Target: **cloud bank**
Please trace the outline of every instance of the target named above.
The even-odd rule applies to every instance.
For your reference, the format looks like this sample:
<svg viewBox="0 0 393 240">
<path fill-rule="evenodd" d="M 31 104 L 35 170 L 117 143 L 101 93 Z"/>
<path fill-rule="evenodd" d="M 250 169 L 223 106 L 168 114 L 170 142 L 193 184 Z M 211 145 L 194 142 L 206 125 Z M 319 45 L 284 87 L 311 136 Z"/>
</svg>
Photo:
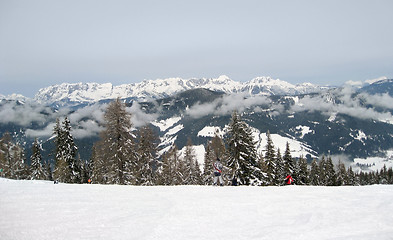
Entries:
<svg viewBox="0 0 393 240">
<path fill-rule="evenodd" d="M 244 93 L 235 94 L 227 95 L 221 98 L 219 98 L 210 103 L 196 104 L 186 110 L 185 114 L 193 118 L 198 118 L 212 114 L 217 115 L 226 115 L 230 114 L 235 110 L 241 112 L 248 108 L 260 105 L 270 105 L 271 101 L 268 97 L 264 96 L 254 96 L 250 97 L 250 96 Z"/>
<path fill-rule="evenodd" d="M 388 110 L 393 109 L 392 102 L 393 102 L 393 98 L 387 94 L 379 95 L 380 94 L 372 95 L 366 93 L 356 94 L 353 88 L 345 87 L 344 88 L 332 90 L 322 95 L 312 96 L 306 96 L 300 99 L 295 105 L 291 107 L 291 111 L 295 112 L 310 111 L 320 111 L 326 115 L 331 115 L 339 113 L 362 119 L 368 119 L 381 121 L 389 123 L 393 123 L 393 116 Z M 378 110 L 374 107 L 380 107 L 383 108 Z M 370 105 L 374 106 L 370 107 Z"/>
</svg>

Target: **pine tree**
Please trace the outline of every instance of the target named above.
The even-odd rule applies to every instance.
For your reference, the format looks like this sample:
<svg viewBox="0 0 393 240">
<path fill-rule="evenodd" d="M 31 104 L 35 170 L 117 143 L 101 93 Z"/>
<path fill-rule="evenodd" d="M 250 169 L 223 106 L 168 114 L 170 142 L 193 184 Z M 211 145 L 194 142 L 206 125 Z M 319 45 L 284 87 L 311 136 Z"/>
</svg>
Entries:
<svg viewBox="0 0 393 240">
<path fill-rule="evenodd" d="M 336 173 L 334 167 L 334 165 L 332 161 L 331 157 L 330 157 L 326 160 L 325 165 L 326 163 L 325 172 L 326 170 L 325 175 L 326 185 L 329 186 L 335 186 L 336 184 Z"/>
<path fill-rule="evenodd" d="M 350 166 L 347 171 L 347 173 L 348 185 L 353 186 L 355 186 L 360 185 L 356 178 L 356 176 L 354 172 L 353 171 L 352 167 Z"/>
<path fill-rule="evenodd" d="M 337 166 L 337 179 L 336 184 L 337 186 L 350 185 L 349 183 L 347 171 L 345 165 L 339 159 L 339 162 Z"/>
<path fill-rule="evenodd" d="M 172 164 L 170 159 L 170 155 L 169 152 L 167 152 L 162 155 L 162 161 L 158 171 L 158 175 L 157 184 L 160 185 L 165 185 L 170 186 L 168 185 L 173 185 L 173 176 L 174 176 L 173 172 L 174 172 Z"/>
<path fill-rule="evenodd" d="M 136 180 L 136 185 L 154 185 L 156 180 L 155 179 L 155 174 L 154 170 L 157 166 L 157 152 L 159 140 L 158 137 L 149 126 L 144 126 L 139 129 L 138 134 L 139 139 L 138 140 L 137 162 L 136 164 L 137 166 L 134 173 Z"/>
<path fill-rule="evenodd" d="M 294 184 L 296 184 L 297 185 L 302 183 L 299 183 L 299 179 L 301 174 L 300 171 L 300 166 L 298 162 L 298 160 L 297 162 L 294 158 L 294 169 L 292 175 L 291 175 L 294 181 L 293 185 Z"/>
<path fill-rule="evenodd" d="M 327 179 L 326 175 L 327 171 L 326 166 L 326 161 L 325 156 L 322 156 L 322 158 L 319 163 L 319 173 L 320 185 L 325 186 L 327 186 Z"/>
<path fill-rule="evenodd" d="M 178 149 L 176 145 L 174 144 L 170 149 L 169 151 L 163 154 L 163 158 L 162 165 L 160 172 L 160 184 L 165 185 L 179 185 L 183 183 L 183 178 L 182 173 L 178 170 L 180 169 L 179 164 L 180 161 L 178 153 Z"/>
<path fill-rule="evenodd" d="M 107 161 L 108 157 L 107 154 L 108 154 L 105 150 L 103 141 L 95 142 L 92 148 L 92 153 L 89 166 L 90 164 L 92 174 L 91 175 L 91 179 L 93 183 L 106 184 L 110 183 L 109 182 L 110 177 L 109 176 L 110 172 L 110 168 L 109 161 Z"/>
<path fill-rule="evenodd" d="M 239 115 L 234 110 L 228 129 L 228 137 L 227 141 L 228 145 L 228 166 L 232 171 L 232 178 L 236 178 L 239 185 L 260 185 L 263 183 L 262 179 L 262 173 L 257 163 L 257 152 L 255 147 L 255 143 L 252 136 L 252 130 L 246 123 L 242 121 Z"/>
<path fill-rule="evenodd" d="M 13 176 L 12 161 L 11 156 L 12 142 L 12 138 L 9 132 L 5 132 L 0 140 L 0 167 L 2 170 L 2 174 L 1 172 L 2 177 L 8 178 L 12 178 L 10 177 Z"/>
<path fill-rule="evenodd" d="M 14 175 L 11 178 L 19 180 L 20 179 L 26 179 L 29 177 L 30 173 L 28 166 L 26 164 L 25 151 L 23 147 L 17 143 L 12 147 L 11 152 L 11 161 L 12 161 L 11 165 L 12 171 Z"/>
<path fill-rule="evenodd" d="M 68 179 L 70 183 L 81 183 L 81 162 L 76 159 L 77 147 L 74 142 L 74 139 L 71 133 L 71 125 L 69 119 L 66 117 L 63 122 L 62 134 L 63 134 L 62 138 L 64 142 L 62 144 L 62 155 L 66 162 L 69 169 L 68 171 L 69 173 Z"/>
<path fill-rule="evenodd" d="M 266 133 L 267 137 L 267 143 L 265 149 L 265 154 L 264 159 L 266 167 L 267 181 L 267 183 L 270 185 L 274 185 L 275 183 L 275 179 L 278 177 L 275 175 L 276 163 L 276 156 L 273 142 L 271 138 L 270 132 L 269 131 Z"/>
<path fill-rule="evenodd" d="M 387 176 L 388 184 L 393 184 L 393 170 L 391 166 L 387 171 Z"/>
<path fill-rule="evenodd" d="M 388 184 L 388 180 L 387 173 L 388 171 L 385 163 L 383 167 L 381 170 L 379 176 L 380 174 L 380 179 L 379 183 L 382 184 Z"/>
<path fill-rule="evenodd" d="M 64 154 L 64 138 L 63 131 L 59 118 L 56 118 L 56 123 L 53 130 L 55 147 L 55 165 L 53 173 L 53 178 L 58 181 L 61 182 L 68 182 L 69 180 L 69 174 L 70 176 L 69 170 Z"/>
<path fill-rule="evenodd" d="M 314 159 L 311 164 L 310 174 L 309 176 L 309 180 L 311 185 L 317 186 L 321 185 L 320 173 L 320 169 L 318 164 L 316 160 L 317 159 Z"/>
<path fill-rule="evenodd" d="M 31 165 L 31 170 L 30 177 L 28 177 L 32 180 L 41 180 L 46 179 L 45 173 L 45 169 L 43 167 L 41 162 L 42 160 L 41 150 L 42 148 L 37 138 L 36 138 L 32 146 L 32 154 L 30 159 Z"/>
<path fill-rule="evenodd" d="M 294 160 L 291 155 L 290 146 L 288 142 L 286 144 L 286 148 L 283 159 L 284 161 L 284 173 L 285 177 L 289 175 L 293 175 L 293 173 L 295 168 L 295 164 Z"/>
<path fill-rule="evenodd" d="M 48 180 L 53 181 L 53 175 L 51 163 L 48 161 L 46 161 L 44 165 L 44 169 L 45 179 Z"/>
<path fill-rule="evenodd" d="M 56 124 L 53 131 L 55 138 L 55 163 L 54 178 L 60 182 L 73 183 L 81 183 L 81 173 L 80 164 L 75 158 L 77 150 L 73 137 L 71 133 L 71 125 L 69 120 L 66 116 L 61 126 L 59 118 L 56 120 Z"/>
<path fill-rule="evenodd" d="M 277 154 L 275 159 L 276 161 L 275 165 L 276 165 L 274 172 L 275 177 L 274 181 L 274 185 L 283 185 L 285 177 L 284 167 L 284 163 L 283 158 L 282 158 L 280 149 L 278 147 L 277 152 Z"/>
<path fill-rule="evenodd" d="M 296 184 L 301 185 L 308 185 L 309 183 L 309 173 L 307 164 L 307 160 L 305 158 L 301 157 L 300 158 L 297 162 L 298 167 L 296 168 L 299 169 L 298 176 L 297 174 Z"/>
<path fill-rule="evenodd" d="M 213 164 L 216 158 L 211 142 L 212 141 L 209 141 L 206 147 L 204 158 L 203 175 L 203 181 L 205 185 L 209 185 L 211 182 L 211 181 L 213 174 Z"/>
<path fill-rule="evenodd" d="M 197 185 L 201 184 L 201 176 L 198 162 L 197 161 L 195 154 L 195 152 L 192 146 L 192 142 L 190 138 L 189 138 L 187 142 L 187 144 L 185 148 L 184 158 L 185 168 L 185 177 L 184 175 L 185 180 L 185 184 L 190 185 Z"/>
<path fill-rule="evenodd" d="M 192 182 L 196 185 L 203 185 L 203 183 L 202 172 L 201 172 L 199 163 L 197 159 L 196 157 L 194 160 L 193 168 L 194 166 L 192 178 Z"/>
<path fill-rule="evenodd" d="M 99 180 L 111 184 L 135 184 L 136 180 L 133 174 L 136 167 L 136 150 L 134 137 L 131 133 L 132 124 L 131 121 L 131 114 L 127 112 L 125 104 L 121 102 L 119 98 L 109 104 L 104 115 L 105 125 L 105 130 L 100 135 L 100 141 L 98 145 L 101 149 L 96 148 L 96 155 L 97 160 L 93 160 L 97 168 L 96 174 L 99 173 L 103 176 L 94 176 L 97 178 L 103 178 Z"/>
</svg>

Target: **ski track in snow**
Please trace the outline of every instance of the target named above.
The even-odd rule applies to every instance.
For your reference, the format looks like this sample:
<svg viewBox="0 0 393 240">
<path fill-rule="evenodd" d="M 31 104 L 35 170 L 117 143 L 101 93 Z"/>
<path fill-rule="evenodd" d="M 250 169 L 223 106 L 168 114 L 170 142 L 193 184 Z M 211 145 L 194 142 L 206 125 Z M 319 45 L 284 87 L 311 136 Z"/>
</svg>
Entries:
<svg viewBox="0 0 393 240">
<path fill-rule="evenodd" d="M 302 186 L 268 187 L 223 187 L 201 186 L 165 186 L 143 187 L 134 186 L 57 184 L 45 181 L 20 181 L 0 179 L 0 238 L 4 240 L 33 239 L 185 239 L 323 239 L 393 239 L 393 201 L 393 185 L 381 185 L 354 187 L 324 187 Z"/>
</svg>

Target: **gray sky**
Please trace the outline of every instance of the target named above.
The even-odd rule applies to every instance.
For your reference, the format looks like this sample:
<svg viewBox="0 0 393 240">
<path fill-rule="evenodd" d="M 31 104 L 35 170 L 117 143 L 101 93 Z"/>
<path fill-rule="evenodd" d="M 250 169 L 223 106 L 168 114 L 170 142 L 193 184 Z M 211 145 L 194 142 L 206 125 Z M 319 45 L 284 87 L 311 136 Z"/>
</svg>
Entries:
<svg viewBox="0 0 393 240">
<path fill-rule="evenodd" d="M 116 85 L 143 81 L 147 79 L 174 77 L 217 77 L 224 74 L 237 81 L 247 81 L 258 76 L 269 76 L 293 83 L 311 82 L 317 84 L 340 85 L 349 80 L 362 81 L 383 76 L 393 77 L 393 30 L 391 14 L 393 1 L 363 0 L 298 1 L 294 0 L 282 1 L 239 1 L 225 0 L 221 1 L 205 0 L 186 1 L 160 0 L 127 1 L 117 0 L 66 0 L 62 1 L 52 0 L 0 0 L 0 94 L 20 93 L 32 98 L 39 88 L 64 82 L 110 82 Z"/>
</svg>

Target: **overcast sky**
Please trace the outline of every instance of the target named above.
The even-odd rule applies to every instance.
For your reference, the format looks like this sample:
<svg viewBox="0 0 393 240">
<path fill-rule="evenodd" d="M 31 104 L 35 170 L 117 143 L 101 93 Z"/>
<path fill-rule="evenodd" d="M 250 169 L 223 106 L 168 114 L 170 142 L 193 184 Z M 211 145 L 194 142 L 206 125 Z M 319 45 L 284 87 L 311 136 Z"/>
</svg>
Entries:
<svg viewBox="0 0 393 240">
<path fill-rule="evenodd" d="M 237 81 L 247 81 L 258 76 L 269 76 L 293 83 L 310 82 L 323 85 L 340 85 L 349 80 L 362 81 L 383 76 L 393 78 L 393 36 L 392 17 L 393 1 L 330 0 L 326 1 L 264 1 L 198 0 L 192 1 L 154 0 L 128 1 L 116 0 L 66 0 L 62 1 L 52 0 L 0 0 L 0 94 L 20 93 L 32 98 L 39 88 L 64 82 L 110 82 L 116 85 L 152 79 L 172 77 L 217 77 L 224 74 Z"/>
</svg>

